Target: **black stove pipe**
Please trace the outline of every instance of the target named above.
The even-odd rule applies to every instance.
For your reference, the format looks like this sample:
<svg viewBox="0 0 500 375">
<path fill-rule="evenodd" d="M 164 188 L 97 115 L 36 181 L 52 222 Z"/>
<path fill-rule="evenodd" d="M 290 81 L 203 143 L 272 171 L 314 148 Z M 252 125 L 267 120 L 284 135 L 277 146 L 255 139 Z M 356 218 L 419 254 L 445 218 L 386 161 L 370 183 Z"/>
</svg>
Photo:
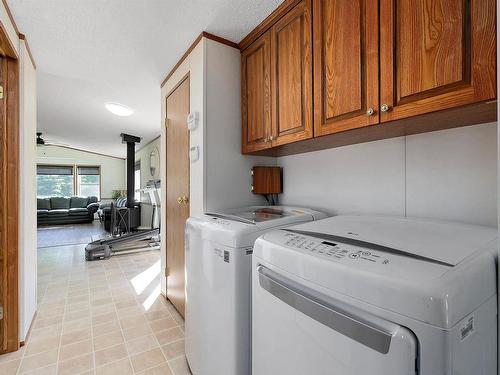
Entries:
<svg viewBox="0 0 500 375">
<path fill-rule="evenodd" d="M 127 205 L 129 208 L 134 206 L 135 198 L 135 143 L 140 143 L 141 139 L 138 137 L 122 133 L 121 135 L 122 139 L 122 143 L 127 143 L 127 166 L 126 170 L 127 192 Z"/>
</svg>

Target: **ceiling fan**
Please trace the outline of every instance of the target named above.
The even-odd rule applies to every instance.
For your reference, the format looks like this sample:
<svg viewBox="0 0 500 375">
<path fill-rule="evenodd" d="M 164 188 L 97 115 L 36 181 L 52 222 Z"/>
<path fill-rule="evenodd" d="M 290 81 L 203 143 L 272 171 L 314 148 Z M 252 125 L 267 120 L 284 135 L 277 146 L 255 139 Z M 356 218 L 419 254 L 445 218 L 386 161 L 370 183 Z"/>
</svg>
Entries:
<svg viewBox="0 0 500 375">
<path fill-rule="evenodd" d="M 48 139 L 44 139 L 42 136 L 42 132 L 37 132 L 36 135 L 37 135 L 36 142 L 37 146 L 69 146 L 69 145 L 62 143 L 56 142 Z"/>
</svg>

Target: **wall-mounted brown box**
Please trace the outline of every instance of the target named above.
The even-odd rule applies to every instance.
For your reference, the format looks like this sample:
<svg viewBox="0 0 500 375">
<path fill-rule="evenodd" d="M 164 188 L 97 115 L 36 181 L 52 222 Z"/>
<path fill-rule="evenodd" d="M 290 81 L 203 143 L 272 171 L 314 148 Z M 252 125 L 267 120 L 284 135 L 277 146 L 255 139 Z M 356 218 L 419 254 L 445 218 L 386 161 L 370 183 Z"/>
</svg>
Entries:
<svg viewBox="0 0 500 375">
<path fill-rule="evenodd" d="M 256 166 L 252 168 L 252 174 L 253 178 L 252 189 L 253 193 L 258 194 L 278 194 L 282 193 L 282 168 L 280 167 Z"/>
</svg>

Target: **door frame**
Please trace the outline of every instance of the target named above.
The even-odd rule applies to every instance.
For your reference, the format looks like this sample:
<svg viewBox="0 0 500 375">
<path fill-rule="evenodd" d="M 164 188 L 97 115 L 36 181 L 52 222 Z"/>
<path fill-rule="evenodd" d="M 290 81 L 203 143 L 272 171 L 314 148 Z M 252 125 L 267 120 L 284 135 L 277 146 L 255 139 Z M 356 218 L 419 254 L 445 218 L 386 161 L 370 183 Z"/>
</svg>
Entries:
<svg viewBox="0 0 500 375">
<path fill-rule="evenodd" d="M 165 221 L 164 225 L 165 229 L 165 235 L 167 235 L 167 229 L 168 224 L 167 215 L 168 214 L 167 199 L 168 195 L 167 191 L 168 187 L 167 171 L 168 161 L 168 144 L 167 146 L 168 138 L 168 110 L 167 105 L 169 97 L 187 80 L 188 82 L 189 110 L 191 112 L 190 93 L 191 95 L 190 78 L 190 70 L 184 75 L 183 75 L 171 90 L 166 94 L 165 99 L 165 132 L 166 136 L 165 143 L 165 182 L 163 183 L 165 191 Z M 169 267 L 168 262 L 168 243 L 166 240 L 165 245 L 165 299 L 169 300 L 168 299 L 168 273 L 167 271 Z M 190 164 L 188 164 L 187 176 L 189 189 L 188 195 L 189 195 L 188 205 L 189 213 L 191 210 L 190 183 Z M 189 130 L 188 132 L 188 143 L 189 141 Z M 189 151 L 189 142 L 188 144 L 188 153 Z M 185 289 L 185 282 L 184 287 Z M 185 291 L 184 296 L 185 298 Z"/>
<path fill-rule="evenodd" d="M 4 110 L 0 112 L 5 125 L 2 131 L 2 138 L 0 179 L 0 203 L 4 209 L 0 214 L 0 229 L 6 236 L 0 236 L 0 255 L 2 271 L 0 274 L 3 287 L 0 291 L 0 302 L 3 307 L 3 318 L 0 322 L 0 354 L 18 350 L 20 345 L 19 334 L 19 249 L 19 179 L 20 161 L 19 118 L 20 114 L 19 97 L 20 93 L 19 86 L 19 58 L 4 26 L 0 21 L 0 55 L 6 60 L 5 64 L 6 70 L 4 88 Z"/>
</svg>

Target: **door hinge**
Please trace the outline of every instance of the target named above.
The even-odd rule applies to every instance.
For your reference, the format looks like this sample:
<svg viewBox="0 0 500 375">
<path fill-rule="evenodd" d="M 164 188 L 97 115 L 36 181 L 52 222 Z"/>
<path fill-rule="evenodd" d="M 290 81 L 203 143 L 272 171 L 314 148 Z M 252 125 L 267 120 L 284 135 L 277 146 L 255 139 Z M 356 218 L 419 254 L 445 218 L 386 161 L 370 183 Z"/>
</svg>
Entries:
<svg viewBox="0 0 500 375">
<path fill-rule="evenodd" d="M 169 275 L 169 268 L 167 267 L 165 267 L 164 274 L 165 272 L 165 277 L 168 277 Z"/>
<path fill-rule="evenodd" d="M 4 97 L 4 90 L 3 86 L 0 86 L 0 99 L 3 99 Z"/>
<path fill-rule="evenodd" d="M 165 126 L 167 129 L 169 125 L 169 121 L 168 118 L 165 118 Z"/>
</svg>

